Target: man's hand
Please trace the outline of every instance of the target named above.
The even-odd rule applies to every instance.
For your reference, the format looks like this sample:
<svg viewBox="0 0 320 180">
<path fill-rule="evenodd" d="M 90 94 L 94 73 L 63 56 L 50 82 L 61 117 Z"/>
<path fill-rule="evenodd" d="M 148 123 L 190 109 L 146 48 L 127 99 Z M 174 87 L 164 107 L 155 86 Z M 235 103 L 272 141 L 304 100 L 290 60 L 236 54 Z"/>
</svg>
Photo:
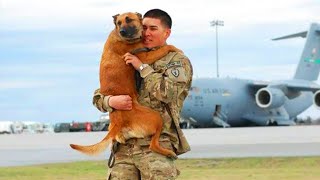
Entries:
<svg viewBox="0 0 320 180">
<path fill-rule="evenodd" d="M 128 64 L 130 64 L 137 70 L 139 70 L 139 68 L 142 64 L 142 63 L 138 57 L 134 55 L 133 55 L 128 52 L 129 53 L 127 53 L 123 56 L 124 60 L 128 66 Z"/>
<path fill-rule="evenodd" d="M 115 96 L 111 96 L 109 99 L 109 106 L 115 109 L 120 110 L 131 110 L 132 108 L 132 98 L 128 95 L 119 95 Z"/>
</svg>

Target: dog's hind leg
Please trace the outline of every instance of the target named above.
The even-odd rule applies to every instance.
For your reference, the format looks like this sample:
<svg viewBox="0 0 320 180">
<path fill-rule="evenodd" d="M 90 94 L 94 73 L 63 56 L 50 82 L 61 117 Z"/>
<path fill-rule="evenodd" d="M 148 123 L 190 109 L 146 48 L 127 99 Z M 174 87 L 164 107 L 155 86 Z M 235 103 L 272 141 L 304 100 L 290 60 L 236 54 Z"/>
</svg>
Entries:
<svg viewBox="0 0 320 180">
<path fill-rule="evenodd" d="M 149 148 L 153 151 L 164 155 L 168 157 L 176 158 L 177 157 L 175 153 L 172 151 L 168 149 L 166 149 L 160 146 L 159 141 L 160 136 L 161 132 L 161 128 L 157 128 L 159 129 L 156 129 L 156 132 L 152 137 Z"/>
<path fill-rule="evenodd" d="M 134 105 L 132 110 L 129 116 L 133 119 L 128 126 L 132 128 L 132 131 L 129 133 L 135 135 L 135 137 L 143 137 L 152 136 L 152 137 L 149 148 L 153 151 L 164 155 L 170 157 L 176 157 L 176 154 L 172 151 L 168 149 L 166 149 L 160 146 L 159 142 L 161 131 L 162 131 L 163 121 L 161 117 L 159 112 L 151 109 L 147 107 L 141 105 L 134 101 Z"/>
</svg>

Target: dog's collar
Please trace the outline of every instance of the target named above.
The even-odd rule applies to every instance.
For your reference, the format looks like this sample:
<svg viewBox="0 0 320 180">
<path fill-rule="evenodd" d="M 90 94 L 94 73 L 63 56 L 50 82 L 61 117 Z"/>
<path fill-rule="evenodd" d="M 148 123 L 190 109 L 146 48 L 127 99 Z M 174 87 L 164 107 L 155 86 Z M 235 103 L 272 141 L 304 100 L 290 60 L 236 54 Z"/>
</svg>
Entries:
<svg viewBox="0 0 320 180">
<path fill-rule="evenodd" d="M 135 49 L 130 52 L 132 54 L 137 54 L 141 52 L 147 52 L 156 50 L 161 48 L 162 47 L 164 46 L 156 46 L 158 47 L 148 48 L 147 47 L 139 48 Z"/>
<path fill-rule="evenodd" d="M 142 37 L 137 37 L 139 38 L 131 39 L 125 39 L 125 41 L 126 41 L 130 44 L 136 43 L 136 42 L 141 40 Z"/>
<path fill-rule="evenodd" d="M 136 38 L 134 39 L 127 39 L 126 41 L 130 43 L 134 43 L 141 40 L 141 38 Z"/>
<path fill-rule="evenodd" d="M 130 53 L 134 55 L 135 54 L 137 54 L 141 52 L 147 52 L 151 51 L 151 48 L 144 47 L 142 48 L 138 48 L 131 51 Z"/>
</svg>

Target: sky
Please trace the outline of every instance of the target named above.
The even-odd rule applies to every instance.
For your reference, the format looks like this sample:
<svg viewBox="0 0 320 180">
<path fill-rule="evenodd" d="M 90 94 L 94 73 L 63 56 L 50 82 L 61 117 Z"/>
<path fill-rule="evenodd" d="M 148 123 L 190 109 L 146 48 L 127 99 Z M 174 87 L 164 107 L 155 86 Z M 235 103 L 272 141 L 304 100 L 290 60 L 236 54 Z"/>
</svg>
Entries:
<svg viewBox="0 0 320 180">
<path fill-rule="evenodd" d="M 141 0 L 47 0 L 0 0 L 0 121 L 29 121 L 48 122 L 52 123 L 78 121 L 82 122 L 98 120 L 101 114 L 92 104 L 93 91 L 99 87 L 99 64 L 104 43 L 109 33 L 114 28 L 112 16 L 119 13 L 134 12 L 145 13 L 148 9 L 159 8 L 165 10 L 170 14 L 173 20 L 172 33 L 167 44 L 172 44 L 183 50 L 192 62 L 194 70 L 194 78 L 207 77 L 216 77 L 216 29 L 209 24 L 213 20 L 224 20 L 224 26 L 218 26 L 219 48 L 219 73 L 221 78 L 228 77 L 263 80 L 279 80 L 292 78 L 304 45 L 304 39 L 293 39 L 282 41 L 271 41 L 272 38 L 307 30 L 311 22 L 320 22 L 319 10 L 320 4 L 319 0 L 281 0 L 275 1 L 237 0 L 226 0 L 222 1 L 212 0 L 163 0 L 159 1 Z M 302 116 L 310 115 L 319 117 L 319 111 L 312 107 L 302 114 Z"/>
</svg>

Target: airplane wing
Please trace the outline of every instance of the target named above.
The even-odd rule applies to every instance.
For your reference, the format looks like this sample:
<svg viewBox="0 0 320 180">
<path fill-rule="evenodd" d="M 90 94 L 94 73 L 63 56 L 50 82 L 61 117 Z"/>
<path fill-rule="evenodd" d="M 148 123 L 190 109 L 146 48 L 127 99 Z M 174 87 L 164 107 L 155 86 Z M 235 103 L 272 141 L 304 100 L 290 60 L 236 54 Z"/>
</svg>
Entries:
<svg viewBox="0 0 320 180">
<path fill-rule="evenodd" d="M 267 87 L 270 83 L 271 82 L 263 81 L 253 81 L 250 83 L 248 83 L 248 86 L 252 88 L 257 90 L 261 88 Z"/>
<path fill-rule="evenodd" d="M 315 92 L 319 90 L 320 90 L 320 86 L 317 84 L 311 82 L 306 81 L 293 80 L 289 81 L 277 82 L 257 81 L 253 81 L 253 82 L 248 84 L 251 88 L 258 89 L 270 86 L 271 87 L 284 87 L 289 89 L 287 90 L 302 91 L 310 91 Z"/>
<path fill-rule="evenodd" d="M 308 84 L 294 83 L 295 82 L 288 84 L 285 85 L 289 88 L 287 89 L 302 91 L 310 91 L 315 92 L 319 90 L 320 90 L 320 86 L 315 84 L 310 84 L 310 83 Z"/>
<path fill-rule="evenodd" d="M 307 35 L 307 31 L 303 31 L 305 32 L 302 32 L 294 34 L 281 37 L 272 39 L 273 40 L 279 40 L 292 38 L 296 37 L 300 37 L 305 38 Z"/>
</svg>

